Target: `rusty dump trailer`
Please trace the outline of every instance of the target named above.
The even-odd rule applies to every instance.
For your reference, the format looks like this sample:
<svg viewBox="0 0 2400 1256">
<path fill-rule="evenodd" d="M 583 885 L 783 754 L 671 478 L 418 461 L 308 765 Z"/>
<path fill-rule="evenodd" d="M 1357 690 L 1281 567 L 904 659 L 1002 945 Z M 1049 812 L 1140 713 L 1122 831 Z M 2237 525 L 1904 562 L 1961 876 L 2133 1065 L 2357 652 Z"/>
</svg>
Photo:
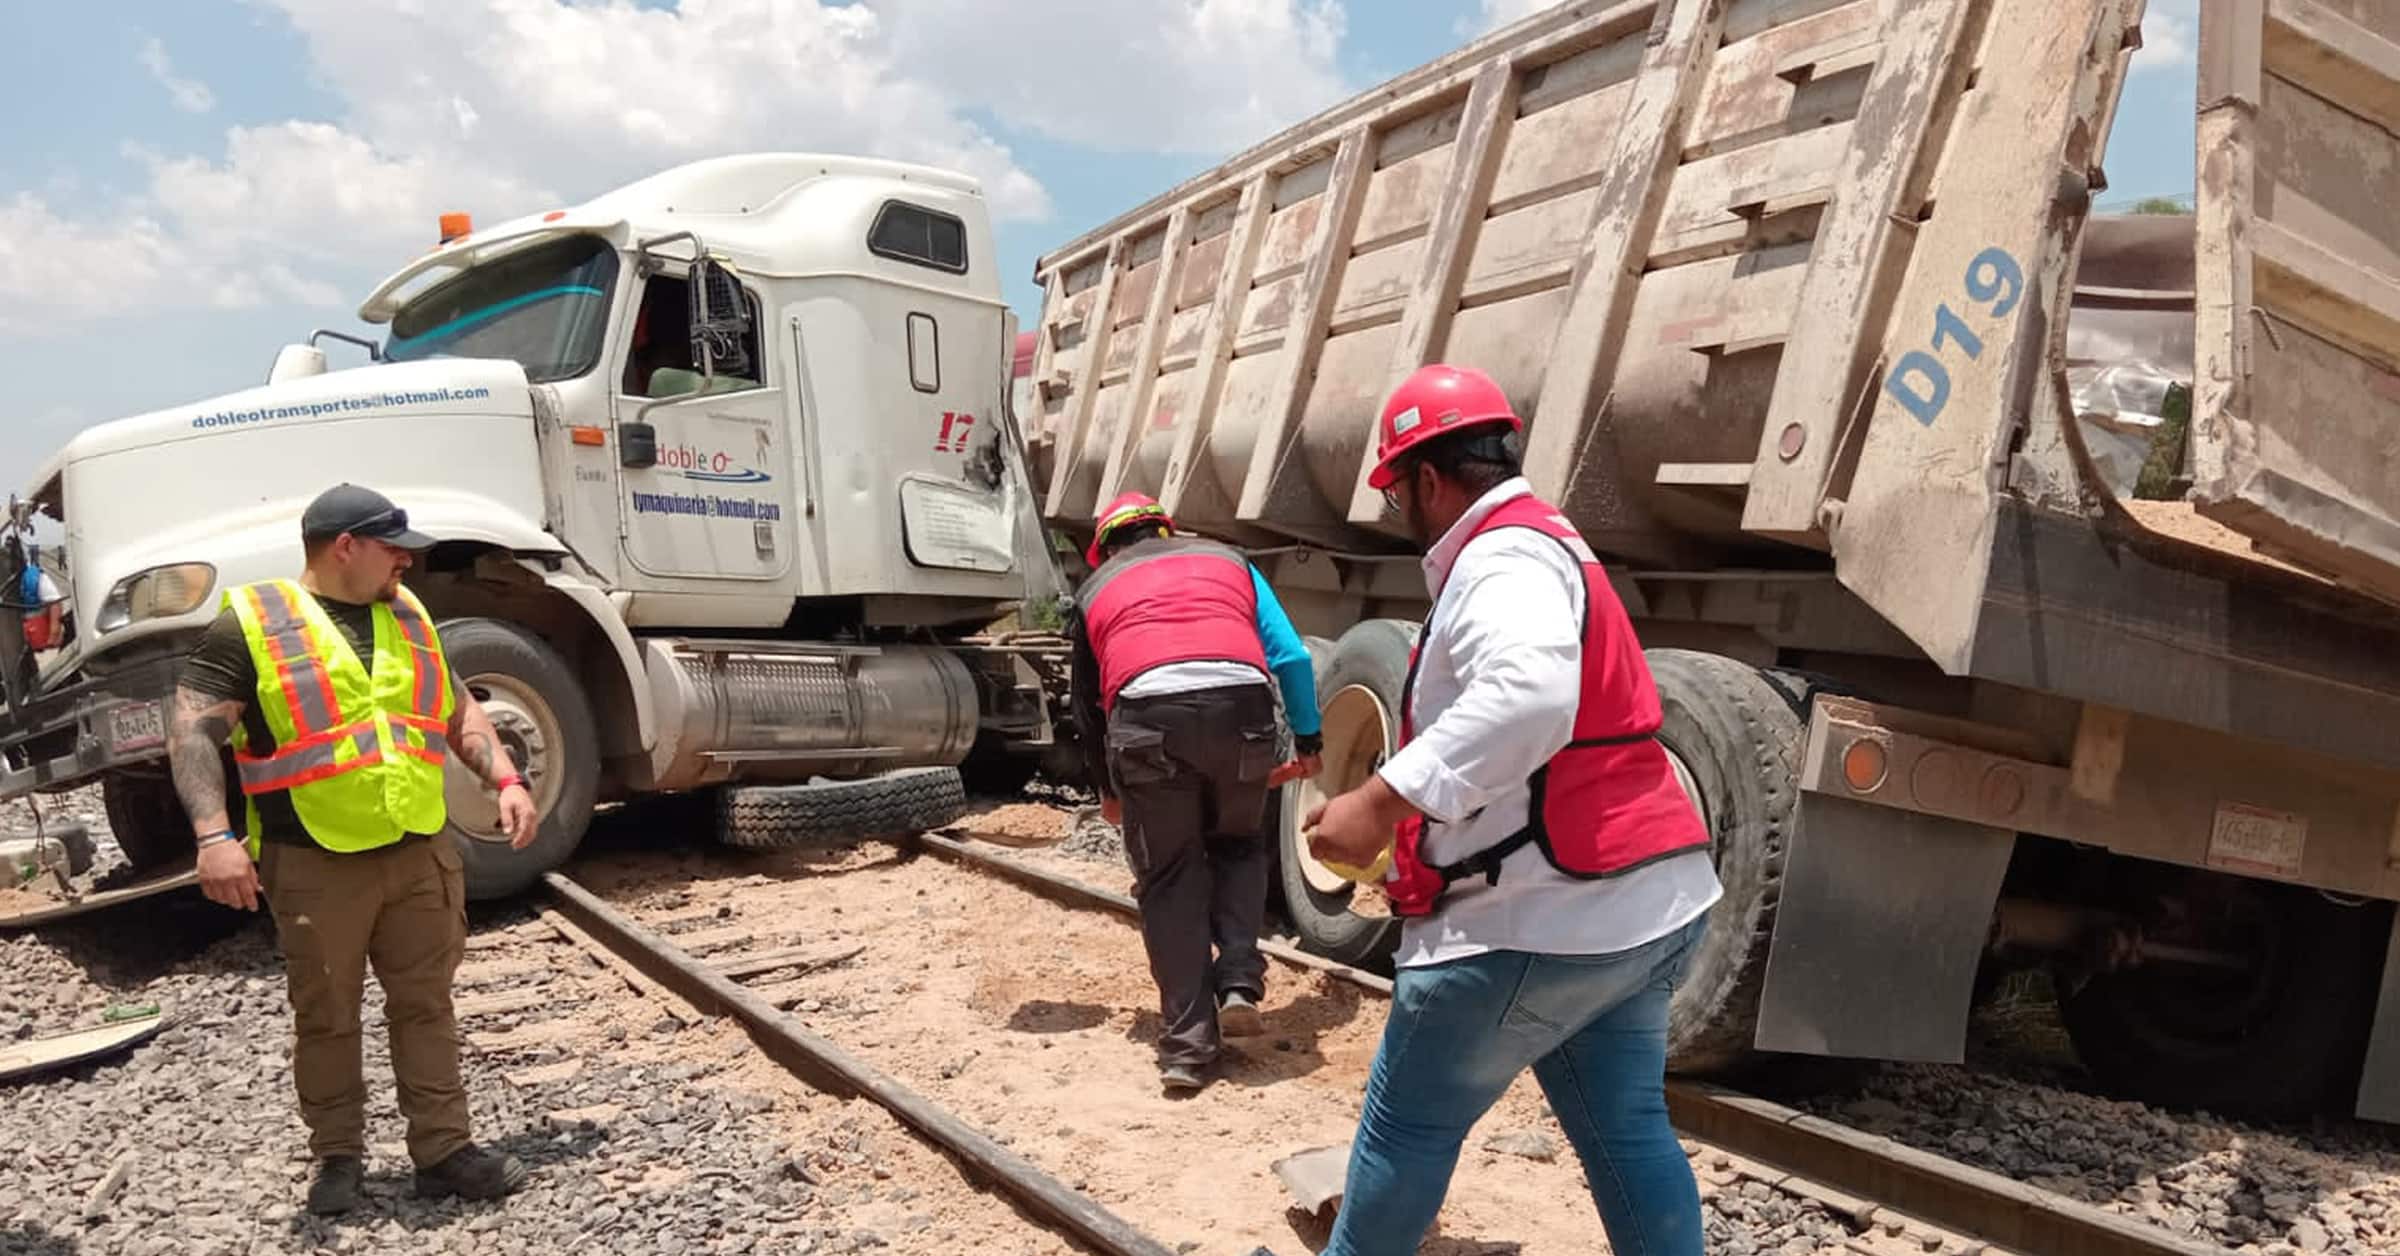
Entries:
<svg viewBox="0 0 2400 1256">
<path fill-rule="evenodd" d="M 1560 5 L 1302 123 L 1047 256 L 1028 424 L 1052 525 L 1075 532 L 1118 490 L 1157 493 L 1184 527 L 1250 548 L 1319 650 L 1332 787 L 1353 784 L 1382 754 L 1423 580 L 1365 475 L 1378 402 L 1415 365 L 1445 359 L 1491 371 L 1528 416 L 1527 473 L 1608 557 L 1670 707 L 1664 738 L 1716 833 L 1727 896 L 1675 1012 L 1678 1066 L 1726 1069 L 1754 1052 L 1958 1060 L 1972 999 L 2012 966 L 2048 968 L 2084 1061 L 2129 1093 L 2267 1115 L 2329 1107 L 2400 1120 L 2400 963 L 2387 963 L 2400 875 L 2400 83 L 2400 8 L 2372 0 L 2204 0 L 2196 215 L 2107 219 L 2090 212 L 2142 8 L 2138 0 L 1650 0 Z M 1282 891 L 1312 946 L 1365 961 L 1392 944 L 1392 922 L 1304 856 L 1285 807 Z"/>
</svg>

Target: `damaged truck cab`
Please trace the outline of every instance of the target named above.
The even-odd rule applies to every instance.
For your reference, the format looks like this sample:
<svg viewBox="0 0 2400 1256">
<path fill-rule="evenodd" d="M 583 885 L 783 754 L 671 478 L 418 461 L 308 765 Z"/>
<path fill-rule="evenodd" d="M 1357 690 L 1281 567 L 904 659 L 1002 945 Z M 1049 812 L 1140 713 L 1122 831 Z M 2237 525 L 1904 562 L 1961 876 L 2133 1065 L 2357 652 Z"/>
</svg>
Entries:
<svg viewBox="0 0 2400 1256">
<path fill-rule="evenodd" d="M 65 526 L 76 633 L 28 685 L 20 669 L 0 738 L 0 798 L 100 781 L 119 844 L 151 885 L 187 869 L 191 844 L 161 758 L 176 661 L 214 614 L 225 588 L 300 570 L 297 515 L 316 493 L 346 479 L 384 491 L 438 542 L 408 581 L 440 621 L 453 666 L 488 709 L 544 815 L 540 838 L 523 853 L 498 840 L 493 804 L 461 768 L 451 771 L 450 823 L 464 838 L 472 896 L 512 892 L 567 857 L 599 801 L 665 791 L 848 778 L 851 810 L 957 794 L 900 771 L 1038 754 L 1051 735 L 1038 673 L 1043 640 L 995 641 L 982 629 L 1053 580 L 1007 403 L 1016 331 L 1000 295 L 985 204 L 972 179 L 894 163 L 799 154 L 716 158 L 667 171 L 581 204 L 478 231 L 446 218 L 442 242 L 374 290 L 359 314 L 389 331 L 358 366 L 329 370 L 326 333 L 283 350 L 264 386 L 93 428 L 71 441 L 41 473 L 30 502 Z M 824 809 L 735 808 L 753 845 L 794 837 L 776 827 Z"/>
</svg>

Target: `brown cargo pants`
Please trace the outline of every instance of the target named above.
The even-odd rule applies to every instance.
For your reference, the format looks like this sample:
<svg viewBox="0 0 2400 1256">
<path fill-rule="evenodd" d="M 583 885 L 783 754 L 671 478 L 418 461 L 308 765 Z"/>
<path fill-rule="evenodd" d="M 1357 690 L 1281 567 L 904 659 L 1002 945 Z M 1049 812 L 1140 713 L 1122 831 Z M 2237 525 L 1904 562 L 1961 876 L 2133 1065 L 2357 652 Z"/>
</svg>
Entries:
<svg viewBox="0 0 2400 1256">
<path fill-rule="evenodd" d="M 386 1015 L 399 1107 L 407 1120 L 409 1156 L 419 1169 L 435 1165 L 470 1143 L 469 1108 L 461 1076 L 451 988 L 465 940 L 463 866 L 452 837 L 414 837 L 370 852 L 344 853 L 277 843 L 262 844 L 259 870 L 285 956 L 296 1034 L 292 1069 L 314 1156 L 364 1155 L 365 1098 L 360 1017 L 366 967 L 370 962 L 386 996 Z"/>
<path fill-rule="evenodd" d="M 1264 993 L 1265 960 L 1258 949 L 1273 854 L 1262 831 L 1267 779 L 1276 763 L 1278 732 L 1273 698 L 1266 685 L 1237 685 L 1115 703 L 1107 733 L 1108 767 L 1123 808 L 1123 827 L 1150 968 L 1160 993 L 1163 1033 L 1158 1049 L 1161 1064 L 1205 1065 L 1219 1054 L 1216 996 L 1237 989 L 1257 998 Z"/>
</svg>

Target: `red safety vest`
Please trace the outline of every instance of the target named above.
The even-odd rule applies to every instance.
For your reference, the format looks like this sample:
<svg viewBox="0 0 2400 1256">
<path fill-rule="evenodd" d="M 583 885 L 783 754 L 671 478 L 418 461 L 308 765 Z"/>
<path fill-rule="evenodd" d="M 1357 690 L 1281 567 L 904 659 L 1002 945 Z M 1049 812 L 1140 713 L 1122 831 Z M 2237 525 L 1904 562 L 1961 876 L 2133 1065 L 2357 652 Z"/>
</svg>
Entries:
<svg viewBox="0 0 2400 1256">
<path fill-rule="evenodd" d="M 1102 673 L 1102 710 L 1112 710 L 1117 693 L 1141 673 L 1173 662 L 1228 661 L 1248 664 L 1266 674 L 1267 664 L 1257 625 L 1257 594 L 1248 560 L 1232 548 L 1199 539 L 1166 538 L 1146 541 L 1121 552 L 1097 569 L 1082 588 L 1081 600 L 1086 633 Z"/>
<path fill-rule="evenodd" d="M 1656 739 L 1663 713 L 1653 680 L 1628 618 L 1590 547 L 1556 508 L 1529 494 L 1505 503 L 1479 523 L 1469 538 L 1510 526 L 1534 530 L 1560 544 L 1581 568 L 1585 592 L 1579 704 L 1569 743 L 1529 776 L 1529 816 L 1523 829 L 1455 864 L 1433 865 L 1423 859 L 1424 817 L 1413 816 L 1399 826 L 1386 892 L 1398 916 L 1428 916 L 1452 881 L 1479 872 L 1496 885 L 1504 859 L 1527 844 L 1536 844 L 1557 871 L 1578 879 L 1601 879 L 1709 845 L 1709 832 L 1676 778 L 1665 749 Z M 1414 737 L 1413 696 L 1417 656 L 1414 650 L 1402 697 L 1402 745 Z"/>
</svg>

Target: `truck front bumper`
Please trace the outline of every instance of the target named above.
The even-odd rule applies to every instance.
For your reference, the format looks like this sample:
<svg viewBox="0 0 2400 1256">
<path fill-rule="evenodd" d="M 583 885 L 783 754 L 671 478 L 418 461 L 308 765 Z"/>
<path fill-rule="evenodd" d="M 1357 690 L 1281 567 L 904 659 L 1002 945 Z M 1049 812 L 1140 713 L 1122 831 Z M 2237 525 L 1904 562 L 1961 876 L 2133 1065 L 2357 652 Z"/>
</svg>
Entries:
<svg viewBox="0 0 2400 1256">
<path fill-rule="evenodd" d="M 164 657 L 128 666 L 101 677 L 86 678 L 29 699 L 24 706 L 0 716 L 0 800 L 76 786 L 112 769 L 153 761 L 163 757 L 178 668 L 177 658 Z"/>
</svg>

